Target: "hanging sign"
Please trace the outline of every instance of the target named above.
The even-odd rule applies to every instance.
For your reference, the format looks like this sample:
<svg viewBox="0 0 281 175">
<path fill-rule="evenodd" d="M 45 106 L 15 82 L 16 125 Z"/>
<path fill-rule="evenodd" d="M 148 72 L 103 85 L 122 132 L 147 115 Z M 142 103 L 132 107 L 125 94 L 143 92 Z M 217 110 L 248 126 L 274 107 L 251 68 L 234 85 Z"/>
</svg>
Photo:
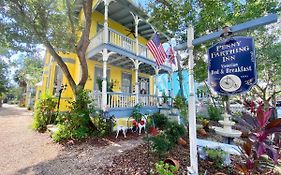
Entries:
<svg viewBox="0 0 281 175">
<path fill-rule="evenodd" d="M 208 49 L 208 77 L 209 85 L 218 93 L 222 95 L 232 95 L 241 93 L 249 91 L 252 86 L 256 84 L 257 80 L 256 66 L 256 62 L 254 44 L 253 38 L 247 37 L 238 36 L 236 37 L 228 38 L 214 45 Z"/>
</svg>

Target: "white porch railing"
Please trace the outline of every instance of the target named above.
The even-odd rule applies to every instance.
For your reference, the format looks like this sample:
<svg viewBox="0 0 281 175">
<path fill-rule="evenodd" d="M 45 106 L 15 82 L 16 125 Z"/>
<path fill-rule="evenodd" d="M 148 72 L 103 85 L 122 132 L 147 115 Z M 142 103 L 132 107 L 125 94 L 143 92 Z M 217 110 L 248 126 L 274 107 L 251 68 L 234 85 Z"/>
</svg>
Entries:
<svg viewBox="0 0 281 175">
<path fill-rule="evenodd" d="M 143 106 L 157 106 L 158 100 L 157 101 L 157 96 L 151 95 L 143 95 L 139 94 L 139 103 Z"/>
<path fill-rule="evenodd" d="M 123 34 L 110 28 L 109 29 L 109 43 L 119 47 L 125 50 L 129 51 L 133 53 L 136 53 L 136 42 L 135 40 L 130 38 Z M 103 36 L 104 38 L 104 30 L 100 30 L 91 40 L 87 51 L 88 52 L 93 49 L 102 44 L 104 41 Z M 145 45 L 141 44 L 139 44 L 139 55 L 149 59 L 155 61 L 155 60 L 152 54 L 147 48 Z M 169 63 L 165 62 L 164 65 L 169 66 L 170 66 Z"/>
<path fill-rule="evenodd" d="M 104 36 L 103 33 L 104 33 L 103 30 L 100 30 L 90 41 L 90 43 L 88 47 L 87 52 L 91 51 L 90 50 L 95 48 L 100 45 L 104 42 L 103 37 Z"/>
<path fill-rule="evenodd" d="M 107 92 L 107 108 L 130 108 L 134 107 L 137 103 L 136 102 L 136 94 L 117 92 Z M 161 101 L 161 97 L 158 97 L 154 95 L 145 95 L 139 94 L 139 104 L 140 104 L 144 107 L 157 107 L 157 106 L 160 100 L 160 105 L 162 104 Z M 94 105 L 96 108 L 101 109 L 102 105 L 102 93 L 98 91 L 96 91 L 89 94 L 91 100 L 93 101 L 91 105 Z"/>
<path fill-rule="evenodd" d="M 132 39 L 112 29 L 109 29 L 109 43 L 111 43 L 112 44 L 120 47 L 131 52 L 135 53 L 135 44 L 136 46 L 135 40 Z"/>
<path fill-rule="evenodd" d="M 136 98 L 135 94 L 125 93 L 110 92 L 106 93 L 108 94 L 107 99 L 108 97 L 108 107 L 111 108 L 117 108 L 134 107 L 136 104 Z"/>
</svg>

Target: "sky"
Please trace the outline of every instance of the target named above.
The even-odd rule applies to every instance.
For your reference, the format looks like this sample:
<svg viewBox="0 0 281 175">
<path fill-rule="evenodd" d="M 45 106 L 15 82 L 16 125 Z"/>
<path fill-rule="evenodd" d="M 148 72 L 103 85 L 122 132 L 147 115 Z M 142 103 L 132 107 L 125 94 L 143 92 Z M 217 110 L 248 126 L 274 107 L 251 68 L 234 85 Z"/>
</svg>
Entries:
<svg viewBox="0 0 281 175">
<path fill-rule="evenodd" d="M 137 5 L 140 4 L 143 6 L 144 6 L 150 1 L 148 0 L 134 0 L 134 1 Z"/>
</svg>

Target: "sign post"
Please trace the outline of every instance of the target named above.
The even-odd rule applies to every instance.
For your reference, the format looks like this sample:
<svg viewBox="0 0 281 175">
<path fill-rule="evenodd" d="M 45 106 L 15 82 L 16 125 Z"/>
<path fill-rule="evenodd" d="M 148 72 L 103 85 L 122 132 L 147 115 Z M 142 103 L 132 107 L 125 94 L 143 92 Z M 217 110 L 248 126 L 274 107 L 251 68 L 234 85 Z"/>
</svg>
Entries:
<svg viewBox="0 0 281 175">
<path fill-rule="evenodd" d="M 222 30 L 201 37 L 194 40 L 194 32 L 193 27 L 191 24 L 188 28 L 187 43 L 184 43 L 173 48 L 175 51 L 189 49 L 189 75 L 190 73 L 189 82 L 189 113 L 188 111 L 189 117 L 189 127 L 190 149 L 190 162 L 191 166 L 188 169 L 188 174 L 198 175 L 198 162 L 196 129 L 196 112 L 195 100 L 194 83 L 194 79 L 193 70 L 194 64 L 193 47 L 206 42 L 213 39 L 219 38 L 223 32 Z M 267 25 L 268 24 L 277 22 L 278 16 L 275 14 L 271 14 L 266 16 L 240 24 L 231 27 L 233 33 L 251 29 L 261 26 Z M 229 81 L 233 81 L 229 78 L 234 79 L 234 81 L 240 81 L 234 76 L 226 77 L 222 80 L 221 84 L 222 86 L 226 85 Z M 232 93 L 240 89 L 236 89 L 238 86 L 238 84 L 236 88 L 232 88 L 229 93 Z M 249 84 L 256 82 L 256 76 L 253 80 L 249 79 Z M 240 87 L 242 86 L 242 79 Z M 235 86 L 235 82 L 233 86 Z M 227 85 L 226 88 L 223 89 L 227 89 Z"/>
</svg>

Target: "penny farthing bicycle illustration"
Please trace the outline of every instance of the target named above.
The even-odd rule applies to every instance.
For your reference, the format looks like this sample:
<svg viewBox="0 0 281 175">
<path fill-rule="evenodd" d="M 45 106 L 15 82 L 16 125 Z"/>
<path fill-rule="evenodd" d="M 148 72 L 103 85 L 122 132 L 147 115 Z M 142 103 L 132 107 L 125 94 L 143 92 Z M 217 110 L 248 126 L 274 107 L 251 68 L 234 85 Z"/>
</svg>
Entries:
<svg viewBox="0 0 281 175">
<path fill-rule="evenodd" d="M 220 86 L 224 91 L 229 92 L 233 92 L 239 89 L 241 85 L 241 80 L 238 76 L 234 75 L 227 75 L 223 77 L 220 81 Z"/>
</svg>

